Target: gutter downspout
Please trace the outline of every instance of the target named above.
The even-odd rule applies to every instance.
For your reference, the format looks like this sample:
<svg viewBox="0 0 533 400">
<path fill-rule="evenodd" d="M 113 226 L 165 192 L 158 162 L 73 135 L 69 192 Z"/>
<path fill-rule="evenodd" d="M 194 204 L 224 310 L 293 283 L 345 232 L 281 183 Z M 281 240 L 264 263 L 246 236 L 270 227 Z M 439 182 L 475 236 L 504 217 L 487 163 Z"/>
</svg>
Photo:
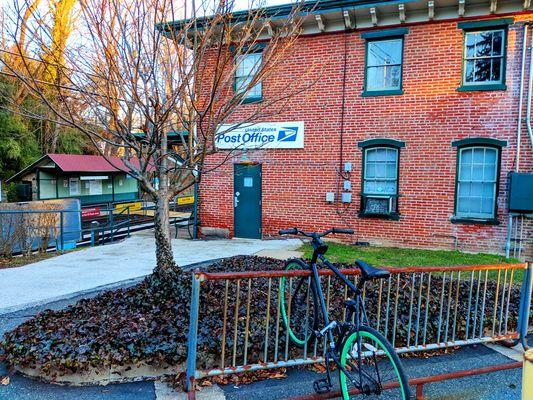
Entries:
<svg viewBox="0 0 533 400">
<path fill-rule="evenodd" d="M 530 51 L 529 77 L 528 94 L 527 101 L 526 124 L 532 147 L 533 145 L 533 130 L 531 124 L 531 103 L 533 83 L 533 75 L 532 71 L 533 65 L 533 61 L 532 52 Z M 533 50 L 533 35 L 530 44 L 530 49 Z"/>
<path fill-rule="evenodd" d="M 528 27 L 527 23 L 524 27 L 523 40 L 522 54 L 519 95 L 517 138 L 517 146 L 515 164 L 515 172 L 519 172 L 519 171 L 521 140 L 523 117 L 523 94 L 525 69 L 527 49 Z M 530 59 L 529 77 L 528 100 L 526 122 L 529 134 L 533 145 L 533 139 L 529 117 L 530 116 L 531 100 L 531 86 L 532 82 L 531 65 L 531 61 Z M 511 240 L 513 220 L 513 216 L 510 212 L 508 218 L 507 237 L 505 250 L 507 260 L 510 256 Z"/>
<path fill-rule="evenodd" d="M 527 49 L 527 43 L 526 45 L 528 31 L 528 27 L 527 23 L 524 27 L 522 55 L 521 71 L 520 78 L 519 106 L 518 115 L 517 143 L 517 149 L 515 165 L 515 172 L 519 172 L 520 154 L 521 142 L 521 138 L 523 119 L 523 93 L 524 83 L 525 69 Z"/>
</svg>

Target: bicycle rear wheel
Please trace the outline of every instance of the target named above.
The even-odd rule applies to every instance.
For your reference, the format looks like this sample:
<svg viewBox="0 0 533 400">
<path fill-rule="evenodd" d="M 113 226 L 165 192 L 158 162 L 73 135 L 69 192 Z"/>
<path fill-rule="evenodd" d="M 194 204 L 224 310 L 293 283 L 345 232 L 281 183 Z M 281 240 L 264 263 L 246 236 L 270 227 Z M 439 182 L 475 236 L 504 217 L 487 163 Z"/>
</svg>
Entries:
<svg viewBox="0 0 533 400">
<path fill-rule="evenodd" d="M 374 329 L 366 326 L 361 326 L 359 330 L 349 334 L 342 346 L 340 356 L 340 363 L 346 372 L 339 368 L 339 378 L 342 396 L 343 400 L 357 399 L 366 395 L 365 399 L 395 399 L 410 400 L 410 392 L 407 378 L 403 370 L 399 357 L 386 338 Z M 358 366 L 359 343 L 362 350 L 360 368 Z M 349 394 L 353 389 L 361 390 L 363 394 Z"/>
<path fill-rule="evenodd" d="M 290 341 L 300 347 L 303 347 L 314 338 L 314 332 L 318 325 L 318 305 L 317 296 L 312 283 L 311 277 L 282 277 L 280 280 L 280 292 L 281 312 L 284 325 L 287 330 Z M 295 270 L 309 270 L 309 266 L 299 259 L 292 259 L 287 261 L 285 268 L 286 271 Z"/>
</svg>

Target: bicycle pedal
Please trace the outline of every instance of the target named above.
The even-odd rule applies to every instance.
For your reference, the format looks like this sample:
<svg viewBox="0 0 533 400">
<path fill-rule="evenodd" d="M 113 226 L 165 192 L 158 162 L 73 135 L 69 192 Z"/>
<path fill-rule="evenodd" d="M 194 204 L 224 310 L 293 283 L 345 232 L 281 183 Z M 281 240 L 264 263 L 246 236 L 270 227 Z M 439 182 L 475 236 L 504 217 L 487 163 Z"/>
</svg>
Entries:
<svg viewBox="0 0 533 400">
<path fill-rule="evenodd" d="M 319 394 L 330 392 L 332 388 L 332 385 L 327 378 L 323 379 L 320 379 L 313 382 L 313 387 L 316 393 Z"/>
</svg>

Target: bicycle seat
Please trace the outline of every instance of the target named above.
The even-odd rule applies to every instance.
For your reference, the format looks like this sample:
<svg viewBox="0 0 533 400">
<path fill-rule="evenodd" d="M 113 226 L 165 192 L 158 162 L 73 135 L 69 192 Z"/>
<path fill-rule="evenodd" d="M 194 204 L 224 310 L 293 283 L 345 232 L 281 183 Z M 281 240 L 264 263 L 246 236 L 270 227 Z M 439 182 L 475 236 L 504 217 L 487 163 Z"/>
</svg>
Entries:
<svg viewBox="0 0 533 400">
<path fill-rule="evenodd" d="M 360 260 L 356 260 L 356 263 L 359 268 L 361 272 L 362 278 L 363 280 L 367 281 L 375 279 L 382 279 L 390 277 L 390 272 L 386 270 L 382 269 L 376 268 Z"/>
</svg>

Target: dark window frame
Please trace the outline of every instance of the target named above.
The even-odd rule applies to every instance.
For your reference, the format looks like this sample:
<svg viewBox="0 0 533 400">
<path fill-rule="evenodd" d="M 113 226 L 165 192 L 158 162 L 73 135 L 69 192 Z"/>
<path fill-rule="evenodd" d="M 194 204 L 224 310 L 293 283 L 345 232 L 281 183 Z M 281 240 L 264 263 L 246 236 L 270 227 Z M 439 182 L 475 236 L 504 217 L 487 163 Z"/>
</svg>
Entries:
<svg viewBox="0 0 533 400">
<path fill-rule="evenodd" d="M 376 218 L 396 221 L 400 219 L 398 200 L 400 196 L 400 161 L 401 149 L 405 146 L 405 142 L 392 139 L 380 138 L 382 139 L 372 139 L 363 141 L 358 143 L 358 147 L 362 150 L 361 188 L 360 197 L 360 210 L 358 214 L 359 218 Z M 379 148 L 388 148 L 396 150 L 396 193 L 393 195 L 384 195 L 383 197 L 389 197 L 390 201 L 392 201 L 391 212 L 389 213 L 369 213 L 364 211 L 366 206 L 367 199 L 373 197 L 381 197 L 376 194 L 368 194 L 364 192 L 365 182 L 366 156 L 366 151 Z"/>
<path fill-rule="evenodd" d="M 399 29 L 394 29 L 378 31 L 371 31 L 362 33 L 361 36 L 365 41 L 364 81 L 362 97 L 385 96 L 392 95 L 404 95 L 403 86 L 404 58 L 405 36 L 408 32 L 408 28 L 397 28 Z M 368 89 L 368 62 L 369 58 L 368 53 L 370 43 L 390 40 L 394 40 L 399 38 L 401 41 L 401 55 L 399 88 L 391 89 L 378 89 L 376 90 Z"/>
<path fill-rule="evenodd" d="M 245 56 L 261 53 L 261 64 L 263 63 L 263 59 L 262 54 L 266 45 L 265 43 L 258 43 L 251 47 L 245 46 L 242 49 L 243 53 L 237 54 L 235 51 L 235 46 L 232 46 L 229 50 L 233 52 L 234 61 L 235 65 L 237 62 L 237 57 L 241 56 Z M 261 96 L 250 96 L 250 92 L 243 98 L 241 103 L 244 104 L 261 102 L 263 99 L 263 81 L 257 83 L 261 85 Z M 238 78 L 237 73 L 237 64 L 234 75 L 234 82 L 233 89 L 236 94 L 238 92 L 237 81 Z"/>
<path fill-rule="evenodd" d="M 507 90 L 506 82 L 507 64 L 508 36 L 508 26 L 514 22 L 514 18 L 503 18 L 494 20 L 470 21 L 458 23 L 457 27 L 463 30 L 463 41 L 461 57 L 461 85 L 457 90 L 458 92 L 479 91 L 488 91 Z M 468 34 L 479 32 L 494 31 L 499 31 L 503 31 L 502 48 L 501 82 L 494 82 L 488 81 L 487 83 L 465 82 L 466 62 L 466 40 Z"/>
<path fill-rule="evenodd" d="M 498 200 L 500 192 L 501 160 L 503 147 L 508 146 L 506 141 L 490 138 L 478 137 L 480 138 L 470 138 L 459 140 L 452 142 L 452 147 L 457 148 L 456 153 L 456 168 L 455 181 L 454 204 L 454 213 L 450 220 L 453 223 L 468 224 L 491 225 L 497 225 L 500 223 L 498 219 Z M 492 217 L 486 218 L 481 218 L 462 216 L 457 216 L 458 198 L 459 170 L 461 151 L 470 148 L 489 148 L 494 149 L 497 151 L 495 192 L 494 197 L 493 212 Z"/>
</svg>

